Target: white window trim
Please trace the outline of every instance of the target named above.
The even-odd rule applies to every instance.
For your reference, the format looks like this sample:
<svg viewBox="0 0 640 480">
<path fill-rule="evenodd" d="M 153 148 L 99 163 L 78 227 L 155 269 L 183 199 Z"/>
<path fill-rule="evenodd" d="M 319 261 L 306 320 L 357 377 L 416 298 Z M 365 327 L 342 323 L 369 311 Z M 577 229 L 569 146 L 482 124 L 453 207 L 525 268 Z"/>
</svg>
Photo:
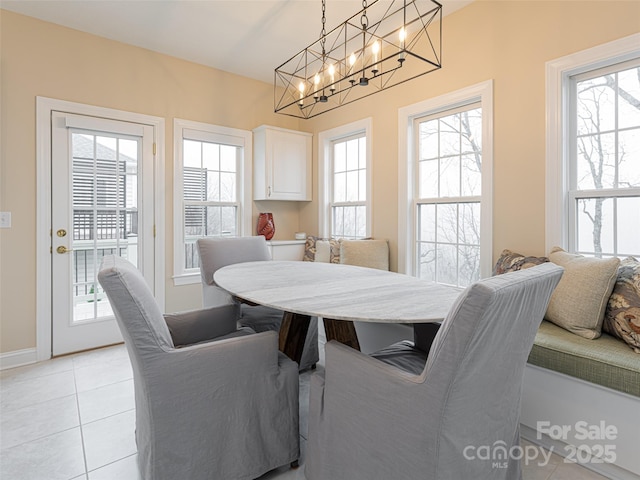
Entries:
<svg viewBox="0 0 640 480">
<path fill-rule="evenodd" d="M 366 236 L 370 237 L 372 233 L 372 151 L 372 118 L 368 117 L 354 122 L 318 133 L 318 148 L 319 170 L 318 180 L 319 216 L 319 236 L 328 237 L 331 231 L 330 218 L 330 205 L 332 176 L 331 167 L 331 148 L 332 142 L 364 132 L 366 140 L 366 183 L 367 195 L 365 204 L 366 208 Z"/>
<path fill-rule="evenodd" d="M 36 156 L 37 174 L 36 183 L 37 187 L 36 241 L 36 361 L 51 359 L 52 326 L 51 321 L 51 269 L 50 246 L 51 212 L 50 208 L 51 194 L 51 118 L 53 110 L 82 115 L 99 117 L 153 126 L 154 131 L 154 141 L 156 148 L 154 159 L 155 177 L 154 181 L 155 225 L 156 232 L 154 253 L 155 273 L 154 295 L 163 312 L 165 307 L 165 247 L 164 243 L 165 219 L 165 161 L 165 122 L 164 118 L 43 97 L 36 97 Z"/>
<path fill-rule="evenodd" d="M 493 171 L 493 79 L 475 85 L 401 108 L 398 112 L 398 163 L 399 167 L 398 178 L 398 272 L 415 275 L 415 221 L 416 215 L 414 197 L 416 187 L 414 165 L 415 141 L 413 123 L 416 118 L 437 113 L 475 102 L 480 102 L 482 113 L 482 178 L 480 272 L 481 278 L 491 275 L 493 247 L 492 237 Z"/>
<path fill-rule="evenodd" d="M 238 137 L 243 141 L 243 157 L 240 163 L 238 174 L 241 181 L 237 184 L 237 192 L 240 204 L 240 221 L 238 227 L 238 236 L 248 235 L 251 231 L 252 199 L 251 183 L 252 179 L 252 132 L 245 130 L 174 118 L 174 213 L 173 217 L 174 231 L 174 270 L 173 281 L 175 286 L 200 283 L 200 272 L 184 272 L 184 250 L 182 246 L 184 242 L 183 214 L 182 153 L 183 134 L 185 130 L 192 130 L 215 135 Z"/>
<path fill-rule="evenodd" d="M 633 35 L 550 61 L 546 63 L 546 123 L 547 127 L 546 146 L 546 164 L 545 251 L 550 251 L 552 247 L 559 246 L 565 249 L 569 248 L 569 200 L 568 196 L 569 186 L 569 164 L 568 160 L 570 151 L 569 138 L 569 100 L 570 77 L 575 75 L 632 59 L 640 56 L 640 34 Z"/>
</svg>

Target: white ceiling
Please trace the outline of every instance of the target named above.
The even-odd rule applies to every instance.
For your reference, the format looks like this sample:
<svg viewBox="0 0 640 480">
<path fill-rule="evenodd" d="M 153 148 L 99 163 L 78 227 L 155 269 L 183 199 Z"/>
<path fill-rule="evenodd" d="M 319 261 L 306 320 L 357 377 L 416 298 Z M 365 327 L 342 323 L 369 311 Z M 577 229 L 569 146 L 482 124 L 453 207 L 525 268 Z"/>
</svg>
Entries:
<svg viewBox="0 0 640 480">
<path fill-rule="evenodd" d="M 321 29 L 321 0 L 0 0 L 1 8 L 114 40 L 148 49 L 258 80 L 273 82 L 274 69 L 319 38 Z M 362 0 L 326 0 L 326 31 L 330 30 L 362 9 Z M 445 15 L 468 4 L 473 0 L 442 0 Z"/>
</svg>

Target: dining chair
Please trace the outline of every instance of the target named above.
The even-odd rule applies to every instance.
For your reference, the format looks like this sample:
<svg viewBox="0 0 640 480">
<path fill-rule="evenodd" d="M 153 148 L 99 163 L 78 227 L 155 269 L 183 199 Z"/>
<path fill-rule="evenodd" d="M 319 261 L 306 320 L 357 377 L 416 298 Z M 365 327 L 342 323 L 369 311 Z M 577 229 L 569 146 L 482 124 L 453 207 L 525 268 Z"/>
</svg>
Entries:
<svg viewBox="0 0 640 480">
<path fill-rule="evenodd" d="M 561 267 L 548 263 L 528 269 L 480 280 L 461 293 L 440 328 L 428 352 L 421 351 L 408 342 L 399 343 L 379 355 L 368 356 L 336 342 L 329 342 L 325 349 L 325 373 L 315 373 L 311 379 L 308 443 L 305 473 L 308 480 L 436 479 L 512 480 L 521 478 L 521 467 L 516 448 L 519 444 L 519 414 L 524 370 L 528 356 L 551 295 L 563 272 Z"/>
<path fill-rule="evenodd" d="M 288 464 L 296 465 L 299 457 L 298 369 L 296 364 L 278 351 L 278 339 L 274 332 L 255 333 L 248 329 L 237 329 L 239 307 L 234 304 L 164 316 L 140 272 L 128 260 L 112 255 L 103 257 L 98 279 L 108 298 L 123 336 L 133 371 L 135 399 L 137 458 L 141 480 L 171 480 L 186 478 L 190 480 L 230 479 L 253 479 L 277 467 Z"/>
<path fill-rule="evenodd" d="M 225 266 L 243 262 L 260 261 L 270 261 L 271 257 L 264 236 L 252 236 L 250 237 L 212 237 L 197 239 L 197 246 L 200 257 L 201 276 L 203 300 L 203 306 L 208 307 L 234 303 L 234 299 L 228 292 L 216 285 L 213 277 L 216 271 Z M 270 331 L 279 331 L 282 322 L 283 311 L 259 305 L 249 305 L 242 302 L 239 325 L 250 328 L 257 332 Z M 300 370 L 314 368 L 319 358 L 318 339 L 318 324 L 317 317 L 312 317 L 309 326 L 299 367 Z"/>
</svg>

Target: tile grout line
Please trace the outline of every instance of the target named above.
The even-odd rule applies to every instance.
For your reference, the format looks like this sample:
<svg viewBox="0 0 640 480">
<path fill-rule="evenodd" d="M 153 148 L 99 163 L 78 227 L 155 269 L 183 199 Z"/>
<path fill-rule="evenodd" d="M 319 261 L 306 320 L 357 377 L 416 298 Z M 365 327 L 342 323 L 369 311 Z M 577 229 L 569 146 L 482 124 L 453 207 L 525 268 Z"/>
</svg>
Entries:
<svg viewBox="0 0 640 480">
<path fill-rule="evenodd" d="M 84 435 L 82 417 L 80 409 L 78 394 L 78 389 L 76 380 L 75 369 L 75 365 L 74 363 L 73 374 L 75 391 L 76 405 L 78 416 L 80 432 L 82 448 L 84 468 L 84 475 L 88 480 L 88 465 L 86 455 L 86 451 Z"/>
</svg>

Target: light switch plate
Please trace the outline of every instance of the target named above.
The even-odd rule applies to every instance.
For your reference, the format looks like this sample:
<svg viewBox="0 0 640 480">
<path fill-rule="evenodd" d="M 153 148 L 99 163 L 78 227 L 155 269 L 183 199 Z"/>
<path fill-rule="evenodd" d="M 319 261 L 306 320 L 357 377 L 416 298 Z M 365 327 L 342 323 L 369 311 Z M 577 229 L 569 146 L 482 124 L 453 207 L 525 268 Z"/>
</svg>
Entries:
<svg viewBox="0 0 640 480">
<path fill-rule="evenodd" d="M 11 212 L 0 212 L 0 228 L 11 228 Z"/>
</svg>

